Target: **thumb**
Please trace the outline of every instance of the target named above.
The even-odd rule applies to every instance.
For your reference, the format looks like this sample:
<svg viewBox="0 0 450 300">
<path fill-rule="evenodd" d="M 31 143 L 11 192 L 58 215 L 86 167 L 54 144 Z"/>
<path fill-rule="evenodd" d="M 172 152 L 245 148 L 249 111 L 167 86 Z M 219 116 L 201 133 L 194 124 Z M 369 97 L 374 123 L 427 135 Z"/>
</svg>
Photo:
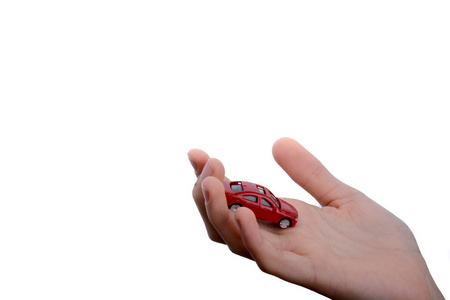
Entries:
<svg viewBox="0 0 450 300">
<path fill-rule="evenodd" d="M 329 172 L 320 161 L 295 140 L 288 138 L 281 138 L 273 144 L 273 156 L 277 162 L 292 179 L 309 193 L 323 206 L 339 206 L 343 202 L 335 201 L 346 197 L 355 190 L 340 181 Z"/>
</svg>

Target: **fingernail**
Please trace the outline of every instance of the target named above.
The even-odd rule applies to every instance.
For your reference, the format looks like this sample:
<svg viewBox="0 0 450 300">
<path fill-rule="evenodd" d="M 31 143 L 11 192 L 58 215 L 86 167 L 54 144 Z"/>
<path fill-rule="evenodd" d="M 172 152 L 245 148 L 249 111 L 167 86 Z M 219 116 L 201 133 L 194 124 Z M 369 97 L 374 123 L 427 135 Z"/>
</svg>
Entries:
<svg viewBox="0 0 450 300">
<path fill-rule="evenodd" d="M 210 202 L 209 201 L 209 192 L 204 188 L 203 183 L 203 181 L 201 185 L 203 194 L 205 202 L 206 203 Z"/>
<path fill-rule="evenodd" d="M 201 181 L 202 180 L 207 177 L 212 175 L 213 171 L 212 173 L 212 167 L 210 161 L 211 160 L 208 160 L 204 167 L 202 172 L 200 176 Z"/>
<path fill-rule="evenodd" d="M 239 228 L 240 229 L 241 229 L 241 225 L 240 220 L 236 217 L 236 213 L 235 216 L 235 220 Z"/>
</svg>

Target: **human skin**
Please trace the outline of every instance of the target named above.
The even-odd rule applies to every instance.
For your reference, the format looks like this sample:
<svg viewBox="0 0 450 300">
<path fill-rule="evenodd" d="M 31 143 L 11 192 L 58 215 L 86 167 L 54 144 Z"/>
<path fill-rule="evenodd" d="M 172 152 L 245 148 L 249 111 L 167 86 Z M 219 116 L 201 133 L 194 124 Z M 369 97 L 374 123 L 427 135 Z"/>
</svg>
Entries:
<svg viewBox="0 0 450 300">
<path fill-rule="evenodd" d="M 288 138 L 282 138 L 273 145 L 273 155 L 276 161 L 291 178 L 317 200 L 321 207 L 308 204 L 299 200 L 282 198 L 297 208 L 299 215 L 299 221 L 295 227 L 281 229 L 269 223 L 256 219 L 252 211 L 244 207 L 240 208 L 234 213 L 228 209 L 222 180 L 226 179 L 224 167 L 219 160 L 210 158 L 205 152 L 197 149 L 191 150 L 188 155 L 197 177 L 196 183 L 193 189 L 193 197 L 203 220 L 209 237 L 213 241 L 226 244 L 233 253 L 246 257 L 255 261 L 262 271 L 307 288 L 333 299 L 445 299 L 433 280 L 415 239 L 407 225 L 395 216 L 359 191 L 343 183 L 333 176 L 316 158 L 297 142 Z"/>
</svg>

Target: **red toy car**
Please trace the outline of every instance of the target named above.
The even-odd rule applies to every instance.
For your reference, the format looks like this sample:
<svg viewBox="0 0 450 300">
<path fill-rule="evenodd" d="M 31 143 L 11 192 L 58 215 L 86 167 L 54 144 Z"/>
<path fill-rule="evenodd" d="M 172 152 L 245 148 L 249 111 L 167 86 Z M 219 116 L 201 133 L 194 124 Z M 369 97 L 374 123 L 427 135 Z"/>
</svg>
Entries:
<svg viewBox="0 0 450 300">
<path fill-rule="evenodd" d="M 281 228 L 286 228 L 290 226 L 295 226 L 298 220 L 298 213 L 294 206 L 274 196 L 267 188 L 253 183 L 241 181 L 223 181 L 228 205 L 231 210 L 234 211 L 240 207 L 246 207 L 252 210 L 257 218 L 273 222 L 274 223 L 278 223 Z"/>
</svg>

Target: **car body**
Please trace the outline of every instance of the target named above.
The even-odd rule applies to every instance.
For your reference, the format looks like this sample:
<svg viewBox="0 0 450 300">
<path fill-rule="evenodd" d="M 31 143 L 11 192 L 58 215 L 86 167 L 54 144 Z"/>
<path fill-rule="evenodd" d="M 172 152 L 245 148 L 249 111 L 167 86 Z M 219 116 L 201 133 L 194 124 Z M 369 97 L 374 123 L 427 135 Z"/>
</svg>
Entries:
<svg viewBox="0 0 450 300">
<path fill-rule="evenodd" d="M 228 207 L 234 211 L 239 207 L 246 207 L 252 210 L 257 218 L 277 223 L 283 228 L 295 226 L 298 220 L 298 213 L 294 206 L 274 196 L 270 190 L 260 185 L 249 182 L 241 181 L 223 181 Z"/>
</svg>

